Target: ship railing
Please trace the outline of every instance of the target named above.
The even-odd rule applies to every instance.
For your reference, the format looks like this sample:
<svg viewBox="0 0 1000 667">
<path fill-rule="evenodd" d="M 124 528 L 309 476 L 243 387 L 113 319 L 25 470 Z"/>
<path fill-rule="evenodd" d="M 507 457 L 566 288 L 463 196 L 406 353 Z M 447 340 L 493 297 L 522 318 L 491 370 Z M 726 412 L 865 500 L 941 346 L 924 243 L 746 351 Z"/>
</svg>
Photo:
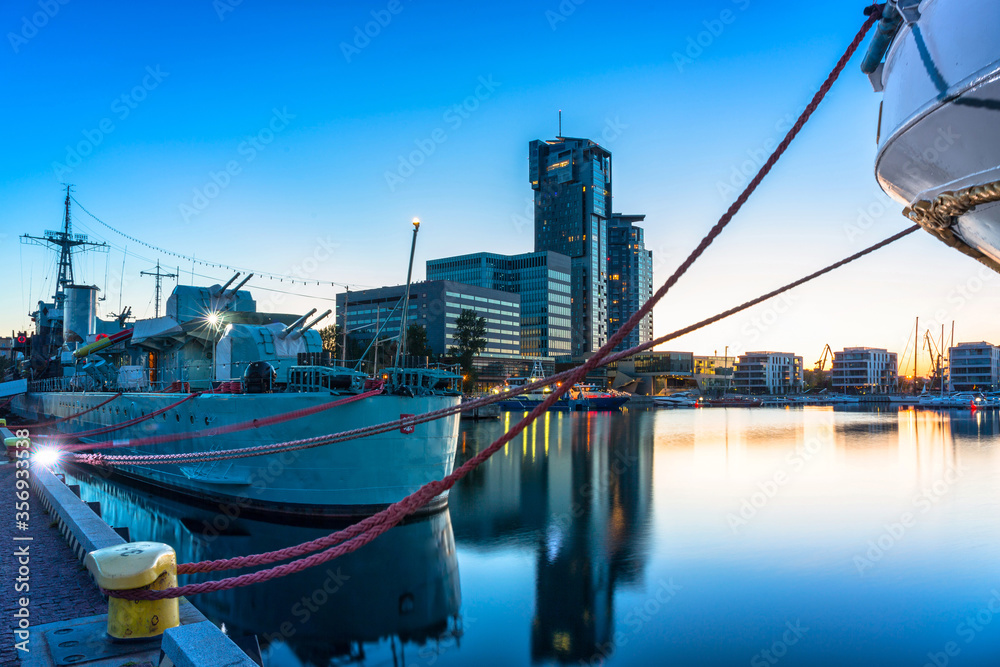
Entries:
<svg viewBox="0 0 1000 667">
<path fill-rule="evenodd" d="M 287 388 L 290 392 L 329 392 L 335 394 L 347 392 L 360 392 L 363 388 L 367 374 L 359 371 L 354 371 L 344 367 L 308 366 L 294 366 L 289 369 Z"/>
<path fill-rule="evenodd" d="M 72 376 L 60 377 L 47 378 L 40 380 L 35 380 L 28 383 L 28 392 L 45 392 L 68 391 L 71 389 Z"/>
<path fill-rule="evenodd" d="M 396 393 L 402 392 L 416 395 L 441 394 L 460 395 L 463 378 L 460 371 L 456 372 L 451 365 L 443 365 L 432 367 L 428 364 L 424 366 L 394 368 L 387 368 L 382 371 L 381 376 L 389 385 L 391 392 Z"/>
</svg>

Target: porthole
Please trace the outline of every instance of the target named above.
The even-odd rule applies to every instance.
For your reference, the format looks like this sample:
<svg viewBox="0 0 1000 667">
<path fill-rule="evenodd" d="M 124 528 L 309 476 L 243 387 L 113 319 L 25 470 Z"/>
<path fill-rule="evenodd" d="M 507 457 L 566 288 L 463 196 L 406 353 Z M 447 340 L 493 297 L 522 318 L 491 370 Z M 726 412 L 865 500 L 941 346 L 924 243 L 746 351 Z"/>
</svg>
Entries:
<svg viewBox="0 0 1000 667">
<path fill-rule="evenodd" d="M 195 421 L 195 419 L 194 415 L 191 415 L 190 418 L 190 423 L 193 425 Z"/>
<path fill-rule="evenodd" d="M 175 414 L 176 421 L 178 422 L 180 421 L 180 417 L 179 414 Z"/>
</svg>

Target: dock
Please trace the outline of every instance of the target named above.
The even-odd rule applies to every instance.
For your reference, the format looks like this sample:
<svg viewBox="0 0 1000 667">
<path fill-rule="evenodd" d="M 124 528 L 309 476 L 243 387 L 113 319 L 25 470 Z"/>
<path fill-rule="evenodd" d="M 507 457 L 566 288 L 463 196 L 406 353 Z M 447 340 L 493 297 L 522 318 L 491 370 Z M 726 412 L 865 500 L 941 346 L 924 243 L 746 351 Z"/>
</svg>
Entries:
<svg viewBox="0 0 1000 667">
<path fill-rule="evenodd" d="M 254 660 L 185 599 L 179 600 L 180 625 L 152 639 L 125 643 L 110 641 L 106 633 L 108 601 L 81 562 L 88 552 L 105 547 L 126 544 L 127 529 L 109 527 L 101 518 L 98 503 L 88 504 L 79 497 L 79 487 L 68 487 L 56 474 L 33 462 L 29 468 L 30 486 L 26 519 L 14 496 L 0 505 L 3 537 L 7 545 L 0 563 L 0 573 L 6 583 L 2 599 L 4 617 L 2 630 L 7 641 L 0 642 L 0 664 L 39 667 L 78 665 L 89 667 L 152 667 L 169 664 L 179 667 L 206 667 L 223 664 L 241 667 L 260 665 L 258 649 Z M 13 461 L 0 461 L 0 486 L 13 496 L 18 469 Z M 8 428 L 0 428 L 0 432 L 6 439 L 15 436 Z"/>
<path fill-rule="evenodd" d="M 486 419 L 499 419 L 501 412 L 500 406 L 495 403 L 478 407 L 471 410 L 465 411 L 460 414 L 460 419 L 465 420 L 474 420 L 476 421 Z"/>
</svg>

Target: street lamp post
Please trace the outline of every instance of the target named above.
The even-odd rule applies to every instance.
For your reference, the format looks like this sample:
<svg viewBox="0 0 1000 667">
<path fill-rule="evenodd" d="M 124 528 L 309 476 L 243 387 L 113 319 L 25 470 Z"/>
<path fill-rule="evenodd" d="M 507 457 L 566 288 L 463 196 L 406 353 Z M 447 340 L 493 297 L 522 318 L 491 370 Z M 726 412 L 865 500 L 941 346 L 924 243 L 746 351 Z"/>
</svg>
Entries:
<svg viewBox="0 0 1000 667">
<path fill-rule="evenodd" d="M 399 370 L 401 361 L 405 354 L 406 336 L 406 325 L 408 310 L 408 304 L 416 239 L 420 224 L 419 218 L 414 218 L 412 222 L 414 226 L 408 270 L 401 317 L 399 344 L 397 350 L 395 367 Z"/>
</svg>

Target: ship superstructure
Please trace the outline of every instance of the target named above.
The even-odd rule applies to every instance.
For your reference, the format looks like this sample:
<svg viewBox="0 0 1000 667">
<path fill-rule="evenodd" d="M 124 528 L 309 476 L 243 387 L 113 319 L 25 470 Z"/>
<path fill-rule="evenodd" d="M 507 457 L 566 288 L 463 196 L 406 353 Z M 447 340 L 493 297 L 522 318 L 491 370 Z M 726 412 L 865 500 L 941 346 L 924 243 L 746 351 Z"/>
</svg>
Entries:
<svg viewBox="0 0 1000 667">
<path fill-rule="evenodd" d="M 107 321 L 97 318 L 97 288 L 67 284 L 53 304 L 40 304 L 32 340 L 32 365 L 21 369 L 28 380 L 27 391 L 14 397 L 11 407 L 21 417 L 36 421 L 63 420 L 51 427 L 61 434 L 60 443 L 113 444 L 113 455 L 155 455 L 241 449 L 333 434 L 459 405 L 461 376 L 450 368 L 400 363 L 372 378 L 363 370 L 335 364 L 315 326 L 330 313 L 280 314 L 258 312 L 252 293 L 243 289 L 252 276 L 236 275 L 223 285 L 176 285 L 166 302 L 165 315 L 128 324 L 123 317 Z M 437 420 L 345 442 L 290 452 L 228 457 L 219 461 L 122 465 L 115 472 L 149 485 L 211 503 L 234 503 L 252 513 L 348 516 L 369 514 L 452 472 L 459 420 L 456 414 Z M 427 506 L 430 511 L 446 503 L 446 493 Z"/>
</svg>

